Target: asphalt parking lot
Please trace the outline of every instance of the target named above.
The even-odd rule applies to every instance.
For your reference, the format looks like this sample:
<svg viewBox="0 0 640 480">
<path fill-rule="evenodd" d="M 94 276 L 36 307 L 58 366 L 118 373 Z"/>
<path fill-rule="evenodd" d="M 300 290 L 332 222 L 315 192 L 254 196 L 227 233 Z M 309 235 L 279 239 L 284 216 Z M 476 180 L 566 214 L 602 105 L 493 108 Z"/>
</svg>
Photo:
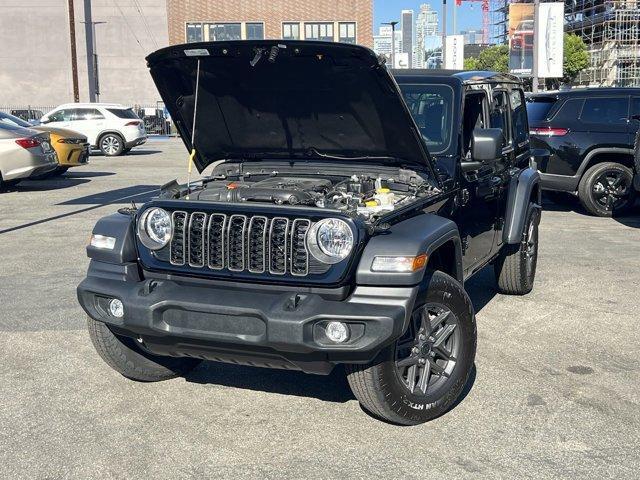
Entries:
<svg viewBox="0 0 640 480">
<path fill-rule="evenodd" d="M 478 313 L 478 350 L 475 373 L 463 400 L 445 416 L 419 427 L 398 427 L 376 421 L 361 410 L 339 370 L 326 377 L 205 362 L 186 378 L 155 384 L 134 383 L 114 373 L 95 353 L 86 333 L 84 315 L 76 300 L 75 289 L 88 267 L 84 248 L 96 219 L 124 205 L 149 199 L 158 186 L 176 177 L 186 179 L 187 152 L 177 140 L 153 140 L 128 156 L 111 159 L 93 155 L 89 166 L 72 170 L 63 179 L 24 182 L 14 191 L 0 195 L 0 478 L 426 478 L 638 478 L 640 463 L 640 338 L 638 323 L 640 307 L 640 215 L 616 220 L 589 217 L 571 208 L 545 204 L 537 279 L 533 294 L 520 298 L 496 295 L 493 271 L 487 268 L 467 284 Z"/>
</svg>

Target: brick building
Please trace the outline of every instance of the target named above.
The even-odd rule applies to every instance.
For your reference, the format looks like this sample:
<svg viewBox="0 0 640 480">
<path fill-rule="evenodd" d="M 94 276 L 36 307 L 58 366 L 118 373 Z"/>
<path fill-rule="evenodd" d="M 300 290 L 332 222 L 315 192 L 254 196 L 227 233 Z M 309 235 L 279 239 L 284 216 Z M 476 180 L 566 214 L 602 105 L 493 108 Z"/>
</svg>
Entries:
<svg viewBox="0 0 640 480">
<path fill-rule="evenodd" d="M 176 0 L 167 0 L 169 39 L 170 44 L 189 42 L 240 39 L 308 39 L 354 43 L 373 48 L 373 0 Z"/>
</svg>

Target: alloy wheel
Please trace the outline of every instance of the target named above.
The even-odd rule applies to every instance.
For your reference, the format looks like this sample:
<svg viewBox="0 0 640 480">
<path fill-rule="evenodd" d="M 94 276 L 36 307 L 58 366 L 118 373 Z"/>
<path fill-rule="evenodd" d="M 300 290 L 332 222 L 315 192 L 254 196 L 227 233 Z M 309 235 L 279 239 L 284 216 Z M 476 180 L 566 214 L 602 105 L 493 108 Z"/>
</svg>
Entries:
<svg viewBox="0 0 640 480">
<path fill-rule="evenodd" d="M 116 137 L 112 135 L 108 135 L 103 138 L 101 142 L 101 149 L 108 155 L 115 155 L 119 151 L 120 147 L 120 140 Z"/>
<path fill-rule="evenodd" d="M 629 200 L 631 185 L 624 173 L 618 170 L 605 170 L 594 180 L 592 188 L 592 193 L 594 201 L 601 207 L 608 211 L 619 209 L 625 205 Z"/>
<path fill-rule="evenodd" d="M 441 391 L 451 375 L 456 365 L 461 345 L 461 339 L 457 318 L 452 311 L 443 305 L 435 304 L 426 304 L 414 312 L 411 323 L 405 334 L 397 343 L 395 357 L 396 371 L 403 384 L 412 394 L 431 395 L 436 395 Z"/>
</svg>

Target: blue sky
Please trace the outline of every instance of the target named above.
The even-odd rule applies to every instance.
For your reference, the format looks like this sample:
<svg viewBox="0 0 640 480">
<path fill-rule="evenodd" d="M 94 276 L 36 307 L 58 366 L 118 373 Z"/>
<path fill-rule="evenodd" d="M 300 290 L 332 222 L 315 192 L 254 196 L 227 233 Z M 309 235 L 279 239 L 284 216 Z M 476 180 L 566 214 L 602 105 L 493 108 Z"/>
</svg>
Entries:
<svg viewBox="0 0 640 480">
<path fill-rule="evenodd" d="M 432 8 L 438 11 L 441 18 L 442 1 L 426 0 L 374 0 L 374 34 L 377 34 L 380 23 L 394 20 L 399 21 L 401 9 L 413 9 L 416 16 L 421 4 L 426 3 L 431 4 Z M 458 10 L 458 30 L 480 30 L 482 26 L 482 14 L 480 2 L 464 2 L 460 7 L 456 7 Z M 447 0 L 448 8 L 448 33 L 452 34 L 454 0 Z"/>
</svg>

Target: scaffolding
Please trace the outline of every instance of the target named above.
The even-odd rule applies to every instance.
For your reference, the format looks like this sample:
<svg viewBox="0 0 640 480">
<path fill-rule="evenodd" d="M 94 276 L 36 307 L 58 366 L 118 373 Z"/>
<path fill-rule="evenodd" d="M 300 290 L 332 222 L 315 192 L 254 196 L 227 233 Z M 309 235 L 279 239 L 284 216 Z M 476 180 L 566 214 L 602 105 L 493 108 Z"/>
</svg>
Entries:
<svg viewBox="0 0 640 480">
<path fill-rule="evenodd" d="M 577 35 L 583 39 L 589 51 L 591 64 L 589 68 L 582 72 L 576 80 L 577 84 L 587 86 L 640 86 L 640 0 L 565 0 L 565 31 Z M 491 0 L 491 41 L 495 44 L 507 44 L 508 39 L 509 4 L 514 3 L 532 3 L 532 0 Z"/>
<path fill-rule="evenodd" d="M 640 0 L 567 0 L 565 3 L 566 31 L 580 36 L 585 42 L 590 53 L 591 61 L 590 67 L 581 73 L 577 80 L 578 84 L 590 86 L 640 86 Z"/>
</svg>

